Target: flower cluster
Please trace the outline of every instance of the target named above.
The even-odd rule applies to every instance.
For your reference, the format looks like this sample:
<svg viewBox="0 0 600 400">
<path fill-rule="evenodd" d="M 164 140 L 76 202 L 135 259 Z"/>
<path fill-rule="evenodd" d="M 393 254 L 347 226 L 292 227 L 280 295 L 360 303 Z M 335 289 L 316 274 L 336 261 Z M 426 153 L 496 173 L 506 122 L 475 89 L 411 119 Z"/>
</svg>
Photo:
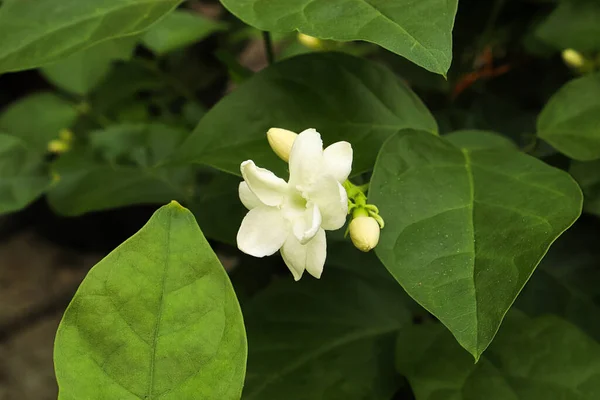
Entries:
<svg viewBox="0 0 600 400">
<path fill-rule="evenodd" d="M 240 250 L 255 257 L 269 256 L 280 250 L 283 259 L 297 281 L 301 278 L 305 270 L 314 277 L 320 278 L 326 258 L 326 245 L 325 230 L 337 230 L 345 224 L 348 208 L 348 196 L 342 184 L 347 180 L 351 170 L 353 153 L 351 145 L 344 141 L 335 143 L 324 149 L 320 134 L 315 129 L 308 129 L 295 136 L 294 132 L 284 131 L 275 134 L 270 130 L 269 141 L 279 156 L 285 160 L 289 152 L 289 178 L 287 182 L 268 170 L 258 167 L 252 160 L 244 161 L 241 165 L 241 172 L 244 179 L 239 186 L 239 195 L 242 202 L 249 211 L 242 222 L 237 237 L 237 243 Z"/>
</svg>

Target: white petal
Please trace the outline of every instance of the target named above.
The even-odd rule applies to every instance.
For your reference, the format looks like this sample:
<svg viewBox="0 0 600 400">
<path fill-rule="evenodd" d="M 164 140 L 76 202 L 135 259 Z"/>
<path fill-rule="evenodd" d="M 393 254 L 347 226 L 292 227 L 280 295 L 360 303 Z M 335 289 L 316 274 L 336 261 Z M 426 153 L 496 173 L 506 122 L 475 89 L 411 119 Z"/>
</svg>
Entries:
<svg viewBox="0 0 600 400">
<path fill-rule="evenodd" d="M 320 228 L 322 220 L 319 208 L 313 203 L 308 203 L 306 209 L 301 217 L 296 219 L 293 224 L 293 232 L 298 241 L 303 245 L 312 239 Z"/>
<path fill-rule="evenodd" d="M 335 230 L 341 228 L 345 223 L 348 210 L 348 200 L 346 191 L 338 181 L 332 175 L 323 175 L 313 184 L 305 195 L 308 200 L 317 204 L 321 213 L 322 218 L 321 227 L 327 230 Z"/>
<path fill-rule="evenodd" d="M 244 179 L 250 189 L 263 204 L 270 206 L 277 206 L 281 204 L 287 191 L 287 183 L 270 171 L 256 166 L 252 160 L 242 162 L 240 170 Z"/>
<path fill-rule="evenodd" d="M 304 245 L 297 241 L 294 235 L 290 235 L 282 247 L 281 252 L 284 261 L 292 273 L 296 281 L 300 279 L 304 270 L 308 271 L 313 277 L 320 278 L 322 273 L 326 257 L 326 237 L 323 229 L 319 229 L 314 238 Z"/>
<path fill-rule="evenodd" d="M 351 171 L 352 166 L 353 152 L 351 144 L 342 140 L 341 142 L 337 142 L 329 146 L 325 149 L 323 154 L 324 158 L 324 171 L 329 174 L 333 175 L 340 183 L 343 183 L 348 177 Z"/>
<path fill-rule="evenodd" d="M 237 235 L 237 244 L 239 249 L 245 253 L 257 257 L 262 257 L 271 255 L 278 251 L 282 246 L 289 233 L 289 225 L 278 208 L 274 207 L 260 206 L 249 211 L 243 220 Z"/>
<path fill-rule="evenodd" d="M 299 134 L 294 143 L 290 155 L 289 163 L 290 177 L 289 181 L 292 186 L 298 186 L 296 185 L 306 186 L 316 179 L 322 173 L 323 161 L 323 144 L 319 133 L 313 129 L 307 129 Z"/>
<path fill-rule="evenodd" d="M 250 210 L 264 204 L 260 200 L 250 189 L 246 182 L 240 182 L 238 191 L 240 199 L 243 205 L 249 210 Z"/>
</svg>

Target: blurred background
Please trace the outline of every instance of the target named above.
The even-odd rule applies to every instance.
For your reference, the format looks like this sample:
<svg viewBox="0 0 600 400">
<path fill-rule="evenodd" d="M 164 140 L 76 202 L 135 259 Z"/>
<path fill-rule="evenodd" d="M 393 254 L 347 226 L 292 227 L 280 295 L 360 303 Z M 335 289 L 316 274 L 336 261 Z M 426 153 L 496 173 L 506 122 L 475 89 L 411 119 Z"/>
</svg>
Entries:
<svg viewBox="0 0 600 400">
<path fill-rule="evenodd" d="M 410 85 L 435 115 L 443 133 L 458 129 L 485 129 L 503 133 L 534 154 L 557 166 L 566 166 L 567 159 L 534 140 L 536 117 L 548 98 L 578 72 L 562 61 L 560 52 L 534 35 L 536 28 L 554 10 L 555 2 L 540 0 L 460 0 L 454 35 L 454 62 L 447 79 L 430 73 L 377 46 L 366 43 L 339 43 L 320 40 L 295 33 L 272 33 L 276 59 L 280 60 L 297 54 L 320 51 L 342 51 L 376 60 L 388 66 Z M 94 91 L 79 95 L 76 90 L 66 91 L 54 85 L 59 70 L 52 67 L 0 75 L 0 110 L 28 94 L 49 91 L 75 103 L 89 105 L 77 109 L 79 121 L 74 129 L 83 132 L 103 125 L 103 119 L 137 122 L 151 119 L 184 127 L 190 132 L 205 112 L 248 76 L 268 65 L 262 33 L 245 25 L 230 14 L 216 1 L 185 1 L 179 12 L 197 16 L 198 20 L 165 20 L 158 23 L 133 43 L 131 55 L 114 59 L 94 81 Z M 36 400 L 55 399 L 57 391 L 52 362 L 52 348 L 56 328 L 65 309 L 87 271 L 99 260 L 142 226 L 159 205 L 142 205 L 70 217 L 58 217 L 48 206 L 44 197 L 15 214 L 0 216 L 0 400 Z M 236 281 L 244 282 L 244 273 L 238 265 L 248 266 L 254 261 L 240 257 L 234 248 L 218 244 L 215 250 Z M 253 286 L 271 279 L 277 259 L 261 265 L 259 274 L 253 274 Z M 48 147 L 49 159 L 68 149 L 69 143 L 57 133 L 58 141 Z M 578 223 L 578 229 L 597 232 L 598 220 L 588 216 Z M 244 291 L 252 293 L 253 287 L 236 288 L 243 302 Z M 127 86 L 130 76 L 144 77 Z M 169 38 L 180 35 L 175 45 Z"/>
</svg>

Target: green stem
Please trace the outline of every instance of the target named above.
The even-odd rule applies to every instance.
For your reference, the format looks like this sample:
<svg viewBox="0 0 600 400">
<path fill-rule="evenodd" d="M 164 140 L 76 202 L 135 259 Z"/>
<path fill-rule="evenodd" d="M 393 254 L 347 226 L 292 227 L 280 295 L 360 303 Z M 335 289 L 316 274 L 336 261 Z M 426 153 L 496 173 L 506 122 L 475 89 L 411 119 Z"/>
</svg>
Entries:
<svg viewBox="0 0 600 400">
<path fill-rule="evenodd" d="M 272 65 L 275 61 L 274 51 L 273 46 L 272 40 L 270 32 L 264 31 L 262 32 L 266 53 L 266 54 L 269 65 Z"/>
</svg>

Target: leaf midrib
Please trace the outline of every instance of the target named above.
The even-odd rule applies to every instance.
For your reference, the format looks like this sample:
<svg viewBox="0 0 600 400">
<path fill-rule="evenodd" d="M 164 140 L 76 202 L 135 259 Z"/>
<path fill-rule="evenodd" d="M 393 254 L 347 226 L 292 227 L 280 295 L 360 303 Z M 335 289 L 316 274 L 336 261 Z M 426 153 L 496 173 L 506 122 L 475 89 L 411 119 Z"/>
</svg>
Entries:
<svg viewBox="0 0 600 400">
<path fill-rule="evenodd" d="M 165 286 L 170 263 L 169 263 L 171 235 L 172 216 L 170 213 L 166 230 L 166 246 L 164 267 L 161 285 L 161 290 L 156 322 L 152 342 L 152 351 L 150 363 L 148 390 L 146 397 L 146 399 L 152 399 L 154 389 L 155 381 L 154 377 L 156 360 L 157 346 L 164 305 Z"/>
</svg>

